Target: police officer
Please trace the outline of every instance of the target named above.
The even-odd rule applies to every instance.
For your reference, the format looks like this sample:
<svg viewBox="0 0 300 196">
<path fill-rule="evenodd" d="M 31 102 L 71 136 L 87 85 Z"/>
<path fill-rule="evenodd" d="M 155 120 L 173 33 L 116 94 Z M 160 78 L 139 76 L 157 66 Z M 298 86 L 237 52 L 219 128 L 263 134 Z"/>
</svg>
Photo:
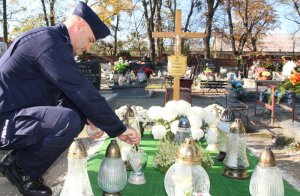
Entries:
<svg viewBox="0 0 300 196">
<path fill-rule="evenodd" d="M 52 195 L 51 189 L 44 184 L 42 176 L 51 165 L 69 146 L 82 129 L 86 122 L 93 127 L 102 129 L 111 137 L 117 137 L 126 142 L 136 144 L 140 143 L 140 138 L 135 129 L 124 125 L 111 109 L 105 100 L 93 86 L 91 82 L 82 75 L 72 55 L 79 55 L 85 51 L 89 51 L 93 42 L 110 34 L 110 30 L 85 3 L 79 2 L 72 14 L 64 23 L 56 26 L 39 28 L 26 32 L 16 39 L 0 60 L 0 150 L 12 150 L 3 157 L 0 163 L 0 175 L 6 176 L 11 183 L 17 186 L 20 192 L 25 195 Z M 97 139 L 103 135 L 102 131 L 92 137 Z"/>
</svg>

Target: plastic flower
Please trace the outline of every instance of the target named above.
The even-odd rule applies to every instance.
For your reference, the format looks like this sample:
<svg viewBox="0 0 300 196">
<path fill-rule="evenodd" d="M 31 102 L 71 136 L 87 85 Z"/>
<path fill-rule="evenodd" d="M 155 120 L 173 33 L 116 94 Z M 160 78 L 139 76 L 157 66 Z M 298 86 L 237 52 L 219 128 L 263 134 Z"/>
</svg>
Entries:
<svg viewBox="0 0 300 196">
<path fill-rule="evenodd" d="M 300 84 L 300 73 L 294 72 L 296 73 L 293 73 L 290 77 L 290 81 L 293 85 Z"/>
<path fill-rule="evenodd" d="M 200 117 L 196 115 L 189 115 L 187 116 L 192 127 L 199 128 L 202 126 L 202 118 L 198 118 Z"/>
<path fill-rule="evenodd" d="M 154 125 L 152 128 L 152 132 L 154 139 L 161 139 L 165 136 L 167 132 L 166 128 L 162 125 Z"/>
<path fill-rule="evenodd" d="M 161 116 L 163 108 L 162 110 L 162 107 L 158 106 L 153 106 L 149 108 L 148 113 L 149 118 L 153 120 L 158 120 L 162 118 Z"/>
<path fill-rule="evenodd" d="M 300 94 L 300 71 L 299 60 L 297 64 L 293 61 L 289 61 L 284 65 L 282 74 L 285 78 L 285 80 L 278 86 L 277 90 L 279 91 L 277 99 L 278 104 L 279 103 L 283 95 L 288 91 L 291 93 L 298 94 Z"/>
<path fill-rule="evenodd" d="M 289 61 L 283 66 L 282 75 L 284 78 L 289 78 L 294 68 L 297 66 L 295 62 L 293 61 Z"/>
<path fill-rule="evenodd" d="M 175 119 L 178 115 L 176 109 L 169 107 L 164 107 L 162 110 L 161 116 L 163 120 L 168 121 L 166 122 L 170 122 L 174 120 L 175 120 Z"/>
<path fill-rule="evenodd" d="M 204 135 L 204 131 L 200 128 L 196 128 L 192 126 L 191 125 L 191 130 L 192 136 L 194 140 L 198 140 L 202 138 Z"/>
<path fill-rule="evenodd" d="M 264 71 L 260 74 L 264 77 L 272 76 L 270 75 L 272 74 L 268 71 Z"/>
<path fill-rule="evenodd" d="M 159 125 L 165 127 L 164 131 L 160 133 L 159 137 L 162 137 L 164 134 L 169 140 L 169 136 L 177 134 L 178 129 L 179 119 L 181 115 L 186 115 L 190 122 L 193 139 L 198 140 L 203 137 L 204 132 L 203 131 L 216 119 L 216 115 L 208 109 L 204 109 L 200 107 L 195 106 L 191 108 L 191 104 L 182 100 L 177 101 L 168 101 L 165 107 L 153 106 L 149 108 L 148 113 L 149 118 L 156 124 L 152 127 L 152 131 L 153 135 L 158 134 L 157 127 L 155 127 Z M 171 135 L 164 133 L 166 132 L 171 133 Z"/>
<path fill-rule="evenodd" d="M 128 61 L 124 61 L 121 56 L 119 59 L 119 61 L 115 62 L 114 65 L 114 70 L 118 72 L 119 73 L 125 73 L 127 70 L 129 66 L 129 62 Z"/>
</svg>

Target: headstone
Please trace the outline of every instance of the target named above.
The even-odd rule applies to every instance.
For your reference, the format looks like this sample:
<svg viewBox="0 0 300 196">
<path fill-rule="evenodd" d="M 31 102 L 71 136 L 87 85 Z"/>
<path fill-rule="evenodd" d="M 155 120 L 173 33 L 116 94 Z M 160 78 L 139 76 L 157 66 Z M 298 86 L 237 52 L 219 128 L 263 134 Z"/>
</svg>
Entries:
<svg viewBox="0 0 300 196">
<path fill-rule="evenodd" d="M 0 42 L 0 58 L 1 58 L 7 49 L 7 44 L 4 42 Z"/>
<path fill-rule="evenodd" d="M 96 59 L 87 61 L 81 62 L 79 62 L 77 63 L 79 67 L 82 74 L 92 82 L 96 89 L 100 90 L 101 77 L 100 68 L 100 61 L 99 59 Z"/>
</svg>

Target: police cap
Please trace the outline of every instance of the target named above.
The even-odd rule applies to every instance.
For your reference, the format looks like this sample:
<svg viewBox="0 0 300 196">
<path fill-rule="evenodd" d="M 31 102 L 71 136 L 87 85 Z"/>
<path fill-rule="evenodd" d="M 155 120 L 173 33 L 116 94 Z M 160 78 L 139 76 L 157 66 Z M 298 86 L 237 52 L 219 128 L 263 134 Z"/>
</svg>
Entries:
<svg viewBox="0 0 300 196">
<path fill-rule="evenodd" d="M 101 38 L 105 38 L 106 36 L 110 35 L 110 31 L 108 27 L 104 24 L 93 10 L 85 3 L 81 1 L 79 1 L 79 2 L 76 6 L 73 12 L 73 15 L 76 15 L 84 19 L 89 25 L 92 30 L 94 35 L 96 39 L 97 40 Z"/>
</svg>

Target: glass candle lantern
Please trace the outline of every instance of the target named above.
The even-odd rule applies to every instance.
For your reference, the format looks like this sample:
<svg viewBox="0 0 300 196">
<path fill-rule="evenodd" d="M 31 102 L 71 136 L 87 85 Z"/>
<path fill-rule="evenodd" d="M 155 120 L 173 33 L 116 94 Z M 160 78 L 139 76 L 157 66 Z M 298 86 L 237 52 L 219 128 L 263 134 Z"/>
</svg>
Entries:
<svg viewBox="0 0 300 196">
<path fill-rule="evenodd" d="M 102 162 L 100 168 L 98 175 L 98 184 L 100 188 L 104 191 L 103 195 L 120 195 L 120 191 L 121 191 L 125 188 L 127 181 L 127 174 L 125 165 L 121 158 L 120 150 L 117 144 L 116 140 L 111 140 L 111 142 L 107 148 L 106 152 L 105 157 Z"/>
<path fill-rule="evenodd" d="M 60 196 L 68 196 L 72 195 L 77 196 L 92 196 L 94 195 L 92 190 L 87 171 L 87 153 L 83 144 L 79 138 L 75 138 L 69 149 L 68 154 L 68 169 L 63 188 L 60 194 Z"/>
<path fill-rule="evenodd" d="M 129 164 L 132 171 L 130 173 L 128 180 L 129 183 L 134 184 L 141 185 L 139 184 L 144 184 L 146 183 L 146 179 L 143 172 L 147 163 L 148 157 L 148 155 L 140 148 L 139 148 L 135 145 L 134 145 L 129 156 Z"/>
<path fill-rule="evenodd" d="M 213 151 L 218 151 L 219 149 L 218 141 L 219 133 L 217 126 L 218 122 L 219 124 L 220 118 L 219 113 L 217 108 L 215 107 L 213 110 L 214 115 L 215 113 L 216 118 L 214 122 L 210 125 L 206 135 L 207 146 L 206 150 Z"/>
<path fill-rule="evenodd" d="M 178 128 L 178 132 L 177 130 L 174 140 L 175 143 L 177 143 L 181 144 L 185 142 L 185 139 L 191 137 L 191 126 L 189 121 L 187 117 L 185 116 L 181 116 L 179 120 Z"/>
<path fill-rule="evenodd" d="M 276 166 L 276 163 L 274 155 L 270 148 L 266 148 L 261 154 L 260 159 L 258 164 L 255 168 L 251 177 L 250 182 L 249 188 L 251 196 L 284 196 L 284 188 L 283 181 L 281 176 L 280 171 Z"/>
<path fill-rule="evenodd" d="M 223 175 L 230 178 L 243 179 L 247 178 L 248 176 L 246 169 L 249 165 L 246 152 L 246 132 L 242 122 L 240 118 L 236 118 L 232 125 L 228 134 L 228 138 L 227 145 L 228 149 L 227 154 L 223 162 L 226 167 L 223 173 Z"/>
<path fill-rule="evenodd" d="M 209 195 L 210 186 L 210 182 L 209 177 L 204 168 L 201 166 L 200 159 L 201 154 L 199 149 L 192 139 L 188 138 L 177 150 L 175 163 L 169 168 L 165 176 L 164 185 L 167 195 L 172 196 L 192 195 L 196 194 L 203 195 Z"/>
<path fill-rule="evenodd" d="M 219 151 L 220 151 L 219 154 L 216 159 L 219 161 L 223 161 L 226 155 L 227 149 L 227 140 L 228 140 L 227 136 L 229 132 L 231 126 L 234 121 L 235 117 L 235 116 L 231 109 L 227 108 L 223 111 L 219 123 L 217 124 L 218 136 L 218 142 L 217 140 Z"/>
<path fill-rule="evenodd" d="M 258 97 L 259 99 L 259 101 L 263 102 L 264 100 L 264 96 L 263 92 L 260 92 Z"/>
<path fill-rule="evenodd" d="M 132 127 L 136 129 L 139 135 L 140 135 L 140 128 L 136 110 L 135 107 L 128 104 L 127 104 L 123 111 L 122 112 L 122 120 L 125 125 L 128 126 Z M 118 144 L 120 148 L 122 160 L 123 160 L 127 168 L 129 169 L 128 161 L 128 157 L 130 153 L 131 149 L 131 145 L 125 142 L 118 139 L 117 140 Z"/>
</svg>

